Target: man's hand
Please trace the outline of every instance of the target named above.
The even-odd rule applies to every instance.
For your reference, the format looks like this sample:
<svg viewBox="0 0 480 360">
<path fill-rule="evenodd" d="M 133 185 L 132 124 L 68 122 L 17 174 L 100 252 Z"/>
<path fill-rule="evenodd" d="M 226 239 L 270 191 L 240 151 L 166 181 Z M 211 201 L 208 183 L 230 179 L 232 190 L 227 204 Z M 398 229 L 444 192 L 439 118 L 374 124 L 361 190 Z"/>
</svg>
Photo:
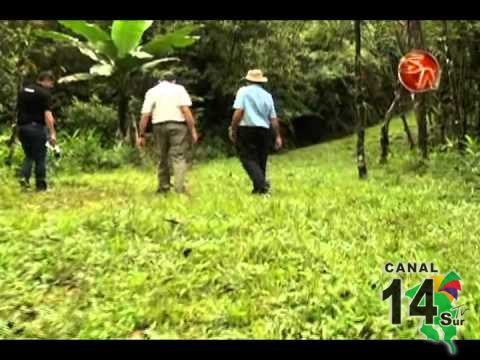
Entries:
<svg viewBox="0 0 480 360">
<path fill-rule="evenodd" d="M 275 150 L 279 150 L 283 145 L 283 141 L 281 137 L 281 136 L 277 135 L 279 136 L 276 136 L 275 145 Z"/>
<path fill-rule="evenodd" d="M 49 142 L 52 146 L 55 146 L 56 144 L 56 134 L 54 133 L 50 135 Z"/>
<path fill-rule="evenodd" d="M 56 133 L 54 125 L 55 121 L 55 120 L 51 111 L 49 109 L 47 112 L 46 110 L 44 114 L 45 118 L 45 122 L 47 126 L 49 135 L 49 142 L 51 146 L 55 146 L 56 142 Z"/>
<path fill-rule="evenodd" d="M 137 140 L 137 144 L 139 148 L 143 148 L 145 145 L 145 137 L 143 136 L 139 136 Z"/>
<path fill-rule="evenodd" d="M 275 150 L 279 150 L 282 146 L 283 145 L 283 141 L 281 136 L 279 120 L 278 118 L 274 117 L 275 118 L 271 118 L 271 124 L 273 129 L 276 136 L 275 143 Z"/>
<path fill-rule="evenodd" d="M 139 126 L 139 136 L 137 139 L 137 145 L 140 149 L 141 148 L 145 146 L 145 134 L 148 123 L 151 121 L 151 113 L 142 113 L 142 114 Z"/>
<path fill-rule="evenodd" d="M 236 142 L 236 130 L 235 132 L 231 126 L 228 129 L 229 134 L 229 138 L 232 142 L 234 145 Z"/>
<path fill-rule="evenodd" d="M 229 137 L 233 144 L 236 144 L 237 138 L 237 133 L 238 127 L 244 115 L 244 109 L 236 109 L 233 114 L 232 119 L 231 125 L 229 129 Z"/>
<path fill-rule="evenodd" d="M 196 144 L 198 141 L 198 134 L 195 128 L 194 128 L 191 135 L 192 137 L 192 144 Z"/>
</svg>

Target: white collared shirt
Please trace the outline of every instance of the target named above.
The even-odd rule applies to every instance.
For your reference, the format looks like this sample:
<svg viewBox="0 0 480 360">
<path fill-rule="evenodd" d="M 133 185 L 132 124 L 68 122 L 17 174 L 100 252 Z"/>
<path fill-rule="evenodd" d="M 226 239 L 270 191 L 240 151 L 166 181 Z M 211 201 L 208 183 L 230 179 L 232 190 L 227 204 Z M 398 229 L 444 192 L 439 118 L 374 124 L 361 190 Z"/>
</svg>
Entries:
<svg viewBox="0 0 480 360">
<path fill-rule="evenodd" d="M 152 115 L 152 124 L 156 124 L 168 121 L 175 121 L 184 122 L 185 119 L 180 109 L 181 106 L 192 106 L 192 101 L 184 86 L 165 81 L 161 81 L 158 85 L 148 90 L 146 94 L 142 109 L 142 114 L 151 113 Z"/>
</svg>

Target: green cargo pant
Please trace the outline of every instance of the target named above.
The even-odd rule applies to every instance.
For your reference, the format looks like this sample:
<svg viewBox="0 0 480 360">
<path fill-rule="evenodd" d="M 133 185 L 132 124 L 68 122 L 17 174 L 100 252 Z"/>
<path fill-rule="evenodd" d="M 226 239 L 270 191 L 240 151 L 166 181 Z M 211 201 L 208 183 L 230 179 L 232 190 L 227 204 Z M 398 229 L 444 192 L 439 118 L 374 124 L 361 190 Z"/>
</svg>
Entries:
<svg viewBox="0 0 480 360">
<path fill-rule="evenodd" d="M 187 165 L 186 156 L 189 145 L 189 131 L 186 123 L 180 122 L 164 122 L 166 123 L 155 124 L 153 128 L 157 154 L 159 158 L 158 169 L 158 173 L 159 191 L 168 191 L 170 187 L 170 181 L 171 175 L 170 164 L 172 169 L 175 182 L 175 192 L 185 192 L 185 178 L 187 170 Z"/>
</svg>

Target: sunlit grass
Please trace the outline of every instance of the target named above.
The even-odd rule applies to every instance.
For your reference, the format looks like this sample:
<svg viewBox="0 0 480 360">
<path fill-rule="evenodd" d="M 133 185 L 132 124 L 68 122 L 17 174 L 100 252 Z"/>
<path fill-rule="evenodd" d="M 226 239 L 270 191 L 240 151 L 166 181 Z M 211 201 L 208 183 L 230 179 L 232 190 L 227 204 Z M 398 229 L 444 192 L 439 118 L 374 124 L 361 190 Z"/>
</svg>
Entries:
<svg viewBox="0 0 480 360">
<path fill-rule="evenodd" d="M 272 197 L 262 198 L 250 195 L 250 184 L 237 159 L 233 158 L 195 165 L 188 177 L 192 198 L 174 194 L 156 196 L 155 169 L 144 171 L 133 168 L 90 174 L 60 174 L 52 177 L 53 191 L 45 194 L 21 193 L 11 173 L 3 168 L 0 190 L 0 336 L 4 338 L 124 338 L 139 330 L 151 338 L 305 338 L 316 339 L 371 338 L 418 338 L 417 323 L 410 320 L 398 328 L 389 324 L 389 303 L 381 301 L 380 291 L 389 284 L 392 276 L 383 272 L 383 264 L 388 261 L 434 262 L 441 271 L 457 270 L 465 283 L 459 299 L 470 308 L 463 329 L 463 337 L 480 338 L 480 286 L 477 280 L 480 230 L 478 198 L 460 177 L 442 176 L 441 162 L 433 161 L 424 171 L 418 171 L 416 157 L 410 153 L 399 122 L 392 125 L 393 155 L 388 165 L 378 166 L 378 127 L 367 131 L 369 181 L 359 181 L 357 177 L 354 137 L 271 156 L 269 175 L 273 189 Z M 406 287 L 418 281 L 422 275 L 404 275 Z"/>
</svg>

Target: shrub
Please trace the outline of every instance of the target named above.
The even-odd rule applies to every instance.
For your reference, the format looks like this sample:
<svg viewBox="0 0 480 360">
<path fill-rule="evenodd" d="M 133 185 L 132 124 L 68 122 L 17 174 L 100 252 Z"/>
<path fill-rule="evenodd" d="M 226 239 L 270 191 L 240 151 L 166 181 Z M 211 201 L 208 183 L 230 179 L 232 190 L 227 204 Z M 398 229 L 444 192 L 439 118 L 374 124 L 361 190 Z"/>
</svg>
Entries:
<svg viewBox="0 0 480 360">
<path fill-rule="evenodd" d="M 18 172 L 20 166 L 23 159 L 23 152 L 20 144 L 17 140 L 11 158 L 10 157 L 10 149 L 8 146 L 8 142 L 10 138 L 11 134 L 11 130 L 9 127 L 0 128 L 0 168 L 7 172 L 10 165 L 15 166 L 15 170 Z"/>
<path fill-rule="evenodd" d="M 459 177 L 464 181 L 471 184 L 478 184 L 480 175 L 480 141 L 469 136 L 467 136 L 464 145 L 464 152 L 458 151 L 459 145 L 458 141 L 447 141 L 447 145 L 438 146 L 432 154 L 433 165 L 432 170 L 436 175 L 443 177 Z"/>
<path fill-rule="evenodd" d="M 92 128 L 99 134 L 98 140 L 106 147 L 111 146 L 115 143 L 115 137 L 117 126 L 117 114 L 113 107 L 102 104 L 99 98 L 94 94 L 88 102 L 82 102 L 75 98 L 70 106 L 66 107 L 61 115 L 59 123 L 60 128 L 70 134 L 72 134 L 77 131 L 82 135 L 88 133 Z"/>
<path fill-rule="evenodd" d="M 193 159 L 198 161 L 209 160 L 219 158 L 223 158 L 235 155 L 234 147 L 224 139 L 218 136 L 214 137 L 207 137 L 194 147 L 192 153 L 191 151 L 191 156 L 193 156 Z"/>
<path fill-rule="evenodd" d="M 91 172 L 97 170 L 105 170 L 118 168 L 127 164 L 139 164 L 141 160 L 137 149 L 131 147 L 127 145 L 117 144 L 109 148 L 103 146 L 100 135 L 95 130 L 90 130 L 81 136 L 78 130 L 73 135 L 65 135 L 60 138 L 62 151 L 61 168 L 73 171 L 82 171 Z"/>
</svg>

